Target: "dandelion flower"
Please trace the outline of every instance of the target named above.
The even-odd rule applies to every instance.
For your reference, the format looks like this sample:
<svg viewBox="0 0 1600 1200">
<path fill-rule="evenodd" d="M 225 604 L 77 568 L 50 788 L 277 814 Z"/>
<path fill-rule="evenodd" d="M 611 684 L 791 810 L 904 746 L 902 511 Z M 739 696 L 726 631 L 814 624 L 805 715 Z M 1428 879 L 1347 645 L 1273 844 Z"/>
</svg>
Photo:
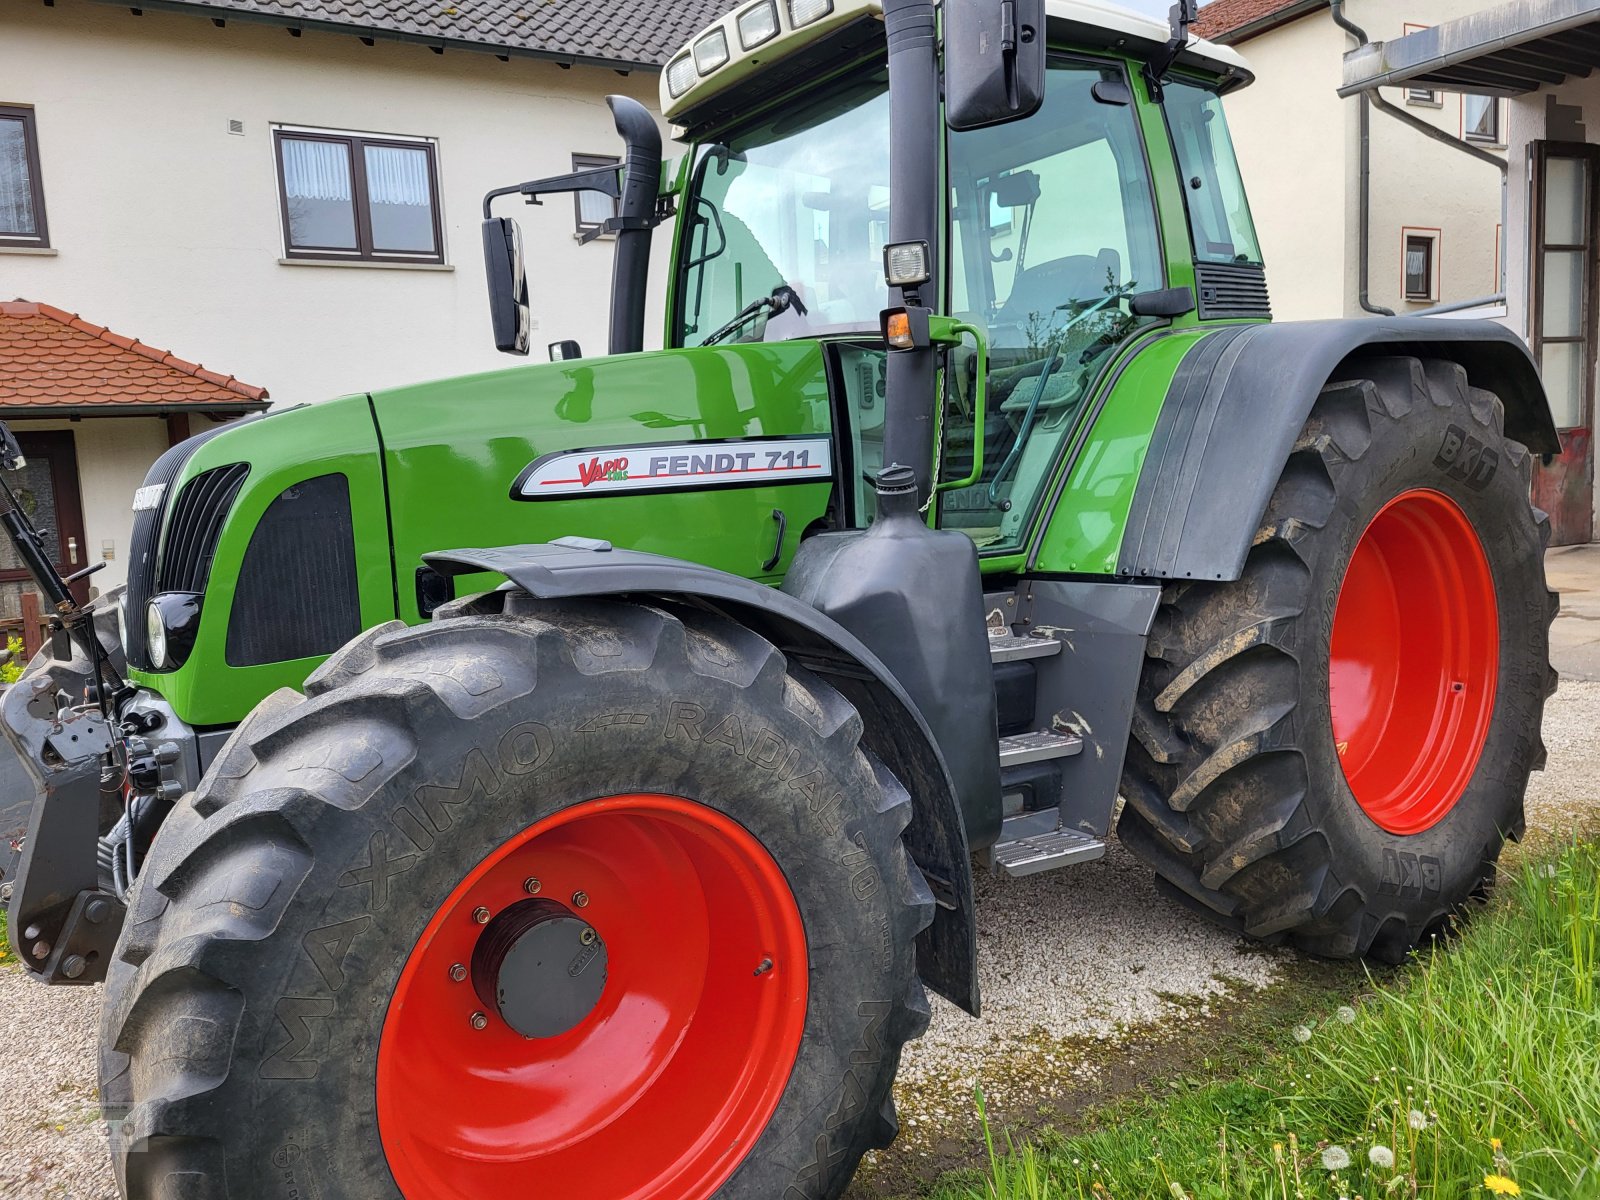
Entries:
<svg viewBox="0 0 1600 1200">
<path fill-rule="evenodd" d="M 1497 1137 L 1490 1137 L 1489 1142 L 1492 1151 L 1499 1152 L 1502 1148 L 1502 1141 Z"/>
<path fill-rule="evenodd" d="M 1179 1181 L 1172 1181 L 1169 1186 L 1170 1193 L 1174 1198 L 1174 1200 L 1191 1200 L 1188 1194 Z"/>
<path fill-rule="evenodd" d="M 1383 1170 L 1388 1170 L 1393 1168 L 1395 1164 L 1395 1154 L 1389 1147 L 1379 1144 L 1375 1144 L 1369 1149 L 1367 1157 L 1373 1166 Z"/>
<path fill-rule="evenodd" d="M 1513 1180 L 1505 1176 L 1495 1174 L 1484 1176 L 1483 1185 L 1487 1190 L 1496 1195 L 1519 1196 L 1521 1192 L 1520 1186 Z"/>
<path fill-rule="evenodd" d="M 1330 1172 L 1335 1172 L 1347 1169 L 1351 1166 L 1351 1158 L 1348 1151 L 1344 1147 L 1337 1145 L 1330 1145 L 1322 1151 L 1321 1159 L 1324 1169 Z"/>
<path fill-rule="evenodd" d="M 1356 1019 L 1356 1012 L 1353 1007 L 1347 1005 L 1339 1007 L 1336 1011 L 1337 1020 L 1345 1024 L 1353 1024 Z"/>
<path fill-rule="evenodd" d="M 1428 1124 L 1427 1116 L 1422 1112 L 1414 1109 L 1408 1113 L 1407 1120 L 1408 1128 L 1416 1133 L 1425 1129 Z"/>
<path fill-rule="evenodd" d="M 1294 1039 L 1298 1042 L 1303 1044 L 1309 1042 L 1312 1037 L 1312 1031 L 1309 1025 L 1302 1024 L 1295 1027 L 1293 1031 Z"/>
</svg>

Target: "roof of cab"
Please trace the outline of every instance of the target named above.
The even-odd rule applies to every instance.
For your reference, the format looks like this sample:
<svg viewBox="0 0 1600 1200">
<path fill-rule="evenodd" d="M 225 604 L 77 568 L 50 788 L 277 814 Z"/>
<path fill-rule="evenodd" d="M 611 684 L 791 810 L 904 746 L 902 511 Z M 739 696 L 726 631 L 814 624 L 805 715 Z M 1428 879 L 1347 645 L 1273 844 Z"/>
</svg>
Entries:
<svg viewBox="0 0 1600 1200">
<path fill-rule="evenodd" d="M 701 79 L 681 96 L 673 97 L 669 88 L 670 65 L 690 55 L 695 42 L 721 27 L 729 48 L 738 46 L 736 16 L 751 5 L 733 6 L 721 18 L 702 29 L 670 57 L 659 82 L 662 112 L 670 121 L 694 123 L 693 109 L 751 76 L 758 65 L 773 66 L 827 34 L 869 16 L 882 20 L 882 0 L 835 0 L 827 17 L 797 31 L 784 24 L 782 36 L 770 43 L 762 58 L 740 63 L 740 54 L 716 73 Z M 1171 37 L 1167 24 L 1105 0 L 1046 0 L 1049 41 L 1147 54 L 1165 46 Z M 1254 79 L 1246 59 L 1230 47 L 1191 37 L 1178 63 L 1225 79 L 1227 91 L 1247 84 Z"/>
</svg>

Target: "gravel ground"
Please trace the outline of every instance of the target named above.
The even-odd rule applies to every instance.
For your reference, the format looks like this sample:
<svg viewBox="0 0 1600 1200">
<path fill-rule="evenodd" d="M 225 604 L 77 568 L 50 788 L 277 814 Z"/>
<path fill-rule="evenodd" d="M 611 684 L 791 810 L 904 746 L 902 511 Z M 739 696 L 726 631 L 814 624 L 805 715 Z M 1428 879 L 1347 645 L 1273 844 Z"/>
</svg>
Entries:
<svg viewBox="0 0 1600 1200">
<path fill-rule="evenodd" d="M 948 1152 L 948 1127 L 970 1122 L 973 1087 L 981 1081 L 997 1105 L 1014 1108 L 1096 1076 L 1132 1029 L 1203 1015 L 1218 1000 L 1236 1004 L 1296 964 L 1294 955 L 1263 952 L 1207 925 L 1158 895 L 1147 872 L 1115 844 L 1102 861 L 1024 880 L 979 879 L 979 952 L 985 1016 L 977 1022 L 937 999 L 928 1035 L 907 1050 L 898 1091 L 903 1122 L 902 1139 L 851 1194 L 866 1199 L 880 1170 L 903 1175 L 915 1160 Z M 46 989 L 30 984 L 15 967 L 0 967 L 0 1015 L 8 1036 L 0 1068 L 0 1196 L 10 1200 L 114 1200 L 115 1190 L 94 1104 L 94 1051 L 99 989 Z M 1600 682 L 1565 683 L 1547 709 L 1544 737 L 1551 748 L 1548 770 L 1535 777 L 1528 796 L 1529 842 L 1536 844 L 1593 821 L 1600 804 Z"/>
</svg>

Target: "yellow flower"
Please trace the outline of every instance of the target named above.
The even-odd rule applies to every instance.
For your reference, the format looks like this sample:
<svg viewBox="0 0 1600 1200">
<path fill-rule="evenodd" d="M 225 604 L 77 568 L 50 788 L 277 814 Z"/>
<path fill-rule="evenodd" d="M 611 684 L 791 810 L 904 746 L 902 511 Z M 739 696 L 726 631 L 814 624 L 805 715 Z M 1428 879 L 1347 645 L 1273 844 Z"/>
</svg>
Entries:
<svg viewBox="0 0 1600 1200">
<path fill-rule="evenodd" d="M 1518 1196 L 1522 1193 L 1520 1187 L 1513 1179 L 1500 1175 L 1485 1175 L 1483 1182 L 1484 1186 L 1487 1190 L 1496 1195 Z"/>
<path fill-rule="evenodd" d="M 1491 1137 L 1489 1143 L 1493 1151 L 1497 1152 L 1502 1149 L 1502 1140 L 1496 1137 Z"/>
</svg>

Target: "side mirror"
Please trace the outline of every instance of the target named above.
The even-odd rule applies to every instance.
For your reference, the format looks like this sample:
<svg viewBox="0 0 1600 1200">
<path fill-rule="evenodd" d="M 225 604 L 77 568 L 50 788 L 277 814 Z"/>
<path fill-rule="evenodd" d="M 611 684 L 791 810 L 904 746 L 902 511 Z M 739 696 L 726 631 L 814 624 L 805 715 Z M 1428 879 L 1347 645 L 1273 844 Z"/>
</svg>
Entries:
<svg viewBox="0 0 1600 1200">
<path fill-rule="evenodd" d="M 496 348 L 507 353 L 527 355 L 530 347 L 531 323 L 521 235 L 516 222 L 509 218 L 487 218 L 482 223 L 486 275 L 493 331 Z"/>
<path fill-rule="evenodd" d="M 576 340 L 567 339 L 549 343 L 547 347 L 549 361 L 556 362 L 577 360 L 583 357 L 580 344 Z"/>
<path fill-rule="evenodd" d="M 951 129 L 960 131 L 999 124 L 1033 115 L 1043 102 L 1046 76 L 1045 0 L 965 0 L 943 6 L 946 121 Z"/>
</svg>

